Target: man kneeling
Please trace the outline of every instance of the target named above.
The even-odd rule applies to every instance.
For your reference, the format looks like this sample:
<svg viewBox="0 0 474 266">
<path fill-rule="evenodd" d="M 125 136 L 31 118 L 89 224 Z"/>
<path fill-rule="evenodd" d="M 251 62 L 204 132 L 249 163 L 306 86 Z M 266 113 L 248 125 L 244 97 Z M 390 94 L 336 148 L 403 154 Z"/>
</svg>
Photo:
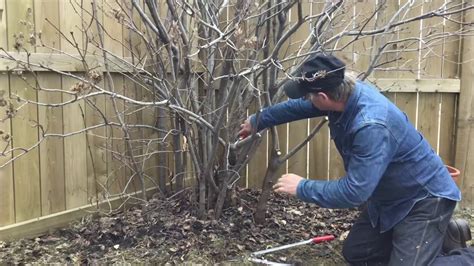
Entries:
<svg viewBox="0 0 474 266">
<path fill-rule="evenodd" d="M 385 264 L 396 265 L 428 265 L 434 263 L 442 251 L 445 233 L 449 225 L 450 239 L 445 246 L 445 253 L 454 248 L 465 247 L 465 241 L 470 239 L 469 225 L 461 220 L 450 220 L 456 204 L 461 198 L 460 192 L 439 156 L 435 153 L 426 140 L 409 121 L 407 116 L 371 85 L 358 80 L 345 73 L 345 64 L 336 57 L 329 55 L 318 54 L 308 58 L 296 72 L 296 80 L 291 80 L 284 85 L 284 89 L 290 100 L 275 105 L 262 110 L 258 116 L 252 115 L 242 124 L 239 134 L 244 137 L 268 127 L 301 119 L 323 116 L 328 116 L 331 136 L 344 162 L 346 175 L 337 180 L 331 181 L 309 180 L 294 174 L 285 174 L 274 185 L 274 191 L 294 195 L 304 201 L 314 203 L 327 208 L 345 208 L 356 207 L 366 202 L 366 206 L 352 228 L 344 244 L 343 254 L 348 263 L 355 265 Z"/>
</svg>

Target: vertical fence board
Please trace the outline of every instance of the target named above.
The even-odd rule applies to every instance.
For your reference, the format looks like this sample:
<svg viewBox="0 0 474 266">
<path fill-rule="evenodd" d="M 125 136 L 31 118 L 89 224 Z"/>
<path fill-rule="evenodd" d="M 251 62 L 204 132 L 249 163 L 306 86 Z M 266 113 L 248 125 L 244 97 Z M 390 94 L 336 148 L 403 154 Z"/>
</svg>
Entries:
<svg viewBox="0 0 474 266">
<path fill-rule="evenodd" d="M 8 45 L 7 40 L 7 15 L 6 9 L 5 0 L 0 0 L 0 47 L 6 49 Z"/>
<path fill-rule="evenodd" d="M 421 56 L 420 61 L 421 71 L 420 76 L 426 78 L 433 78 L 442 76 L 442 66 L 443 44 L 442 40 L 432 41 L 428 41 L 433 35 L 437 35 L 443 32 L 443 18 L 433 18 L 421 22 L 421 38 L 424 40 L 421 45 Z M 418 122 L 418 129 L 425 137 L 429 142 L 435 151 L 438 151 L 438 142 L 439 116 L 441 95 L 437 93 L 419 93 Z M 423 2 L 423 11 L 430 10 L 430 9 L 444 4 L 444 0 L 434 0 L 434 1 Z"/>
<path fill-rule="evenodd" d="M 396 93 L 386 92 L 384 92 L 383 95 L 387 98 L 393 103 L 397 102 L 396 101 Z"/>
<path fill-rule="evenodd" d="M 15 213 L 17 222 L 41 216 L 40 174 L 39 169 L 39 156 L 38 149 L 35 148 L 22 157 L 18 159 L 13 163 L 15 194 Z M 33 9 L 33 2 L 30 0 L 22 0 L 20 1 L 7 1 L 8 14 L 7 18 L 8 46 L 8 50 L 13 51 L 17 47 L 21 47 L 34 53 L 34 48 L 28 41 L 28 36 L 34 32 Z M 38 131 L 34 124 L 38 121 L 37 107 L 33 105 L 28 105 L 19 110 L 12 120 L 12 141 L 13 147 L 29 148 L 36 144 L 38 140 Z M 16 99 L 17 94 L 20 98 L 37 101 L 37 92 L 30 86 L 35 84 L 33 76 L 29 74 L 25 74 L 22 76 L 12 74 L 10 77 L 10 92 L 12 99 Z M 16 151 L 12 156 L 17 156 L 24 152 Z M 19 103 L 14 103 L 14 107 L 18 107 Z"/>
<path fill-rule="evenodd" d="M 261 188 L 266 171 L 267 167 L 267 149 L 266 149 L 268 141 L 268 134 L 266 133 L 262 135 L 262 140 L 253 156 L 248 165 L 248 174 L 249 172 L 247 183 L 248 187 L 257 188 Z"/>
<path fill-rule="evenodd" d="M 17 222 L 39 217 L 41 213 L 40 172 L 39 165 L 39 153 L 36 147 L 20 158 L 16 159 L 13 164 L 15 185 L 15 209 Z M 36 105 L 24 105 L 16 114 L 12 119 L 12 130 L 13 146 L 16 148 L 32 148 L 38 141 L 38 130 L 36 126 L 38 119 L 38 111 Z M 18 96 L 33 101 L 37 101 L 37 95 L 36 90 L 29 86 L 36 84 L 31 74 L 26 74 L 22 77 L 14 75 L 10 75 L 10 83 L 11 95 L 14 100 Z M 13 156 L 18 156 L 24 152 L 19 150 L 14 152 Z M 19 104 L 14 104 L 17 108 Z M 26 82 L 22 79 L 26 78 Z"/>
<path fill-rule="evenodd" d="M 87 204 L 87 198 L 88 194 L 87 189 L 88 184 L 87 177 L 87 146 L 85 133 L 81 133 L 64 139 L 65 159 L 66 209 L 77 207 Z M 66 34 L 61 39 L 61 49 L 66 52 L 74 54 L 79 53 L 71 42 L 75 43 L 70 34 L 72 34 L 79 47 L 83 47 L 82 24 L 80 14 L 77 13 L 71 4 L 73 4 L 78 13 L 80 9 L 75 2 L 63 1 L 59 1 L 60 19 L 60 30 Z M 85 112 L 85 104 L 83 99 L 79 101 L 65 106 L 63 110 L 64 124 L 64 132 L 65 134 L 77 131 L 83 129 L 85 124 L 83 115 Z M 62 77 L 63 90 L 71 90 L 79 81 L 69 77 Z M 62 100 L 66 101 L 70 100 L 73 96 L 64 95 Z M 64 38 L 69 38 L 69 41 Z"/>
<path fill-rule="evenodd" d="M 103 21 L 104 31 L 104 39 L 105 45 L 107 52 L 112 53 L 121 58 L 123 54 L 123 45 L 122 45 L 124 34 L 124 30 L 122 26 L 113 15 L 114 9 L 119 10 L 120 8 L 118 3 L 114 0 L 104 0 L 103 13 L 104 11 Z"/>
<path fill-rule="evenodd" d="M 64 142 L 62 138 L 47 138 L 40 146 L 41 193 L 42 215 L 45 215 L 65 210 L 65 193 Z M 41 32 L 43 42 L 46 46 L 59 49 L 60 40 L 59 35 L 54 28 L 49 25 L 46 21 L 47 18 L 53 25 L 59 25 L 59 5 L 58 0 L 40 0 L 34 2 L 35 16 L 35 24 L 36 32 Z M 38 107 L 39 122 L 43 127 L 47 133 L 63 134 L 63 118 L 62 107 L 58 108 L 54 108 L 43 106 Z M 57 89 L 61 88 L 61 75 L 53 73 L 37 73 L 40 88 Z M 62 102 L 62 94 L 59 92 L 49 92 L 41 90 L 37 93 L 39 102 L 58 103 Z M 41 46 L 37 48 L 37 52 L 49 53 L 52 49 Z"/>
<path fill-rule="evenodd" d="M 453 36 L 443 40 L 443 48 L 442 53 L 443 57 L 442 78 L 459 78 L 460 71 L 460 52 L 461 54 L 460 45 L 462 36 Z M 454 32 L 459 31 L 460 25 L 453 21 L 462 21 L 462 14 L 453 14 L 444 19 L 444 23 L 443 32 Z M 472 20 L 472 13 L 466 15 L 467 20 Z"/>
<path fill-rule="evenodd" d="M 443 33 L 443 17 L 435 17 L 428 20 L 421 21 L 421 38 L 424 40 L 421 44 L 421 59 L 420 57 L 421 77 L 424 78 L 438 78 L 442 75 L 443 39 L 438 39 L 434 41 L 428 41 L 435 36 Z M 430 1 L 423 1 L 423 12 L 428 12 L 426 11 L 441 6 L 446 2 L 443 0 L 432 0 Z"/>
<path fill-rule="evenodd" d="M 342 32 L 353 28 L 353 18 L 354 6 L 350 1 L 346 1 L 341 7 L 341 12 L 337 12 L 337 15 L 333 15 L 330 19 L 331 23 L 334 28 L 333 32 Z M 353 70 L 354 57 L 358 57 L 358 55 L 354 55 L 352 46 L 351 42 L 355 39 L 351 36 L 343 36 L 335 42 L 330 44 L 331 46 L 330 48 L 335 50 L 335 55 L 342 59 Z M 319 34 L 322 34 L 320 35 L 324 36 L 324 32 Z M 325 3 L 328 4 L 328 2 Z"/>
<path fill-rule="evenodd" d="M 66 209 L 69 209 L 87 204 L 87 198 L 88 194 L 87 189 L 88 184 L 87 179 L 87 146 L 85 133 L 83 132 L 72 136 L 69 136 L 64 139 L 65 169 L 66 203 Z M 85 123 L 83 115 L 85 111 L 85 105 L 83 99 L 79 102 L 66 105 L 63 109 L 63 114 L 64 120 L 63 129 L 65 134 L 69 134 L 84 129 L 84 125 Z M 65 90 L 71 88 L 77 84 L 77 80 L 70 78 L 63 77 L 62 83 Z M 70 100 L 70 96 L 63 96 L 65 101 Z"/>
<path fill-rule="evenodd" d="M 102 52 L 100 48 L 100 42 L 99 35 L 97 27 L 97 22 L 103 25 L 103 0 L 94 0 L 90 1 L 74 1 L 83 9 L 79 11 L 83 21 L 83 28 L 87 28 L 87 31 L 83 35 L 84 54 L 88 55 L 95 55 L 102 56 Z M 94 10 L 93 4 L 95 1 L 97 14 L 92 18 Z M 94 66 L 88 66 L 91 68 Z"/>
<path fill-rule="evenodd" d="M 46 47 L 40 45 L 36 48 L 37 52 L 44 53 L 49 53 L 53 51 L 50 48 L 60 49 L 60 38 L 59 34 L 56 29 L 47 22 L 46 19 L 55 26 L 60 26 L 59 2 L 62 0 L 34 0 L 34 7 L 35 27 L 36 33 L 41 33 L 41 41 Z M 38 39 L 36 43 L 40 44 Z"/>
<path fill-rule="evenodd" d="M 0 211 L 3 215 L 0 215 L 0 226 L 14 223 L 15 219 L 13 178 L 12 165 L 10 164 L 0 168 Z M 7 29 L 6 31 L 7 23 L 7 15 L 6 11 L 5 0 L 0 0 L 0 10 L 2 10 L 0 16 L 0 47 L 7 49 Z M 10 118 L 0 122 L 0 130 L 3 132 L 0 137 L 0 150 L 7 150 L 11 149 L 11 145 L 10 141 L 5 141 L 4 139 L 11 136 L 11 128 Z M 8 100 L 9 93 L 9 78 L 7 73 L 0 73 L 0 88 L 3 92 L 2 96 L 4 100 Z M 0 164 L 3 164 L 11 159 L 11 154 L 7 154 L 3 155 L 0 155 Z M 3 106 L 0 106 L 0 113 L 5 114 L 8 107 L 7 105 Z"/>
<path fill-rule="evenodd" d="M 462 62 L 465 62 L 462 67 L 461 72 L 461 91 L 459 97 L 459 106 L 457 120 L 456 147 L 455 166 L 461 170 L 461 180 L 457 183 L 460 185 L 463 195 L 463 201 L 465 206 L 473 207 L 474 199 L 474 145 L 474 139 L 473 135 L 474 129 L 473 119 L 474 115 L 474 79 L 474 65 L 471 60 L 474 58 L 474 36 L 466 36 L 463 38 L 462 53 Z M 465 17 L 466 21 L 469 17 Z"/>
<path fill-rule="evenodd" d="M 456 113 L 458 101 L 458 94 L 453 94 L 441 93 L 441 122 L 439 148 L 439 154 L 445 163 L 449 165 L 454 165 L 456 144 L 455 140 L 456 130 Z M 459 59 L 461 37 L 454 37 L 443 40 L 443 52 L 442 69 L 441 78 L 459 78 L 460 62 L 460 57 Z M 444 32 L 454 32 L 459 30 L 459 24 L 452 22 L 455 21 L 462 21 L 462 14 L 450 15 L 448 19 L 444 18 Z"/>
<path fill-rule="evenodd" d="M 132 57 L 136 60 L 144 56 L 144 52 L 146 51 L 146 47 L 145 43 L 140 35 L 128 29 L 129 28 L 122 27 L 123 31 L 124 47 L 123 52 L 124 50 L 124 56 L 128 57 Z M 141 18 L 136 9 L 127 8 L 129 9 L 126 9 L 131 11 L 129 12 L 134 12 L 128 14 L 133 20 L 134 25 L 136 26 L 138 31 L 145 32 L 145 30 L 141 28 L 145 26 L 142 24 Z M 131 2 L 126 5 L 131 6 Z"/>
<path fill-rule="evenodd" d="M 109 145 L 110 152 L 107 153 L 107 163 L 109 167 L 108 178 L 105 186 L 111 194 L 120 193 L 124 185 L 123 179 L 125 178 L 126 168 L 125 164 L 122 163 L 125 150 L 124 148 L 123 133 L 120 126 L 114 126 L 108 131 Z M 109 99 L 106 104 L 106 115 L 111 122 L 119 123 L 118 115 L 123 116 L 124 104 L 123 100 L 115 99 Z M 118 93 L 123 93 L 123 76 L 116 74 L 112 74 L 113 84 L 111 84 L 106 78 L 105 83 L 107 88 Z"/>
<path fill-rule="evenodd" d="M 328 179 L 328 170 L 329 156 L 328 151 L 329 141 L 329 130 L 327 126 L 328 125 L 324 125 L 311 141 L 309 145 L 309 178 L 314 179 Z M 310 124 L 310 130 L 316 126 L 320 122 L 322 118 L 318 118 L 316 119 L 311 119 Z"/>
<path fill-rule="evenodd" d="M 393 74 L 405 78 L 418 78 L 418 71 L 415 70 L 418 69 L 419 58 L 418 47 L 419 49 L 420 27 L 420 21 L 416 21 L 407 24 L 402 27 L 399 33 L 399 39 L 406 40 L 397 44 L 397 46 L 400 52 L 397 56 L 398 58 L 402 57 L 399 61 L 399 66 L 400 70 L 396 72 L 394 70 Z M 400 0 L 400 7 L 402 7 L 407 3 L 412 1 L 412 6 L 407 8 L 409 9 L 405 12 L 402 12 L 401 17 L 404 18 L 414 17 L 420 15 L 422 10 L 422 1 Z M 400 55 L 402 51 L 403 52 L 403 56 Z"/>
<path fill-rule="evenodd" d="M 15 222 L 14 183 L 12 169 L 12 165 L 9 164 L 0 169 L 0 226 L 11 224 Z M 11 119 L 7 119 L 0 122 L 0 130 L 3 132 L 0 136 L 0 150 L 11 150 L 11 144 L 10 140 L 11 134 Z M 5 73 L 0 73 L 0 87 L 2 91 L 4 100 L 8 100 L 9 90 L 9 76 Z M 0 155 L 0 164 L 4 164 L 13 157 L 10 153 L 4 155 Z M 8 105 L 0 106 L 0 113 L 5 115 Z M 1 37 L 4 37 L 4 31 L 0 31 Z"/>
<path fill-rule="evenodd" d="M 73 8 L 70 1 L 59 1 L 60 23 L 60 30 L 65 34 L 61 38 L 61 50 L 73 54 L 77 54 L 78 52 L 74 46 L 73 41 L 71 35 L 73 35 L 79 46 L 82 47 L 82 39 L 83 41 L 82 33 L 80 29 L 82 28 L 82 23 L 80 15 L 75 12 L 74 8 L 80 9 L 75 3 Z"/>
<path fill-rule="evenodd" d="M 139 35 L 130 31 L 127 27 L 122 27 L 123 49 L 123 55 L 126 57 L 132 57 L 135 63 L 143 57 L 143 52 L 147 50 L 142 39 Z M 133 143 L 134 154 L 143 154 L 144 149 L 143 140 L 146 136 L 144 135 L 145 131 L 139 127 L 134 129 L 130 129 L 131 133 L 131 138 L 134 140 Z M 126 89 L 126 95 L 136 99 L 141 100 L 143 96 L 143 88 L 137 85 L 133 81 L 133 77 L 124 77 L 124 81 Z M 128 115 L 126 119 L 130 123 L 139 125 L 144 124 L 143 117 L 143 111 L 137 107 L 132 105 L 126 106 Z M 136 26 L 138 30 L 142 30 L 141 27 L 143 26 L 139 15 L 135 9 L 134 12 L 129 14 Z M 141 189 L 141 183 L 138 176 L 134 176 L 129 192 L 136 191 Z M 136 161 L 141 172 L 142 170 L 144 158 L 142 157 L 137 157 Z M 190 157 L 188 159 L 188 172 L 192 169 Z M 150 184 L 147 187 L 155 186 Z M 148 181 L 146 177 L 144 181 Z M 147 136 L 153 133 L 150 132 Z"/>
<path fill-rule="evenodd" d="M 418 71 L 413 71 L 418 68 L 419 56 L 418 52 L 419 44 L 418 39 L 420 36 L 420 22 L 418 21 L 407 24 L 399 33 L 399 39 L 405 39 L 406 41 L 397 44 L 397 48 L 403 52 L 403 56 L 399 62 L 399 71 L 392 73 L 401 78 L 418 78 Z M 418 93 L 397 93 L 396 100 L 396 104 L 400 109 L 406 113 L 410 121 L 416 126 L 417 124 L 417 103 Z M 401 14 L 401 16 L 408 17 L 416 16 L 421 14 L 422 8 L 421 2 L 414 1 L 406 13 Z M 400 0 L 400 7 L 404 6 L 410 0 Z M 399 53 L 397 56 L 402 57 Z"/>
<path fill-rule="evenodd" d="M 143 137 L 144 141 L 140 143 L 141 148 L 146 156 L 141 157 L 140 162 L 143 172 L 145 184 L 146 187 L 154 187 L 158 186 L 158 181 L 161 177 L 159 175 L 160 171 L 159 164 L 161 163 L 159 156 L 166 156 L 165 150 L 160 155 L 157 138 L 161 136 L 157 131 L 148 129 L 140 129 L 140 133 Z M 124 49 L 124 56 L 133 56 L 136 63 L 138 59 L 141 60 L 145 57 L 144 50 L 146 53 L 146 44 L 138 34 L 134 33 L 129 33 L 126 28 L 124 28 L 124 32 L 128 32 L 127 34 L 124 33 L 123 38 L 128 42 L 126 45 L 132 46 L 128 49 Z M 154 107 L 146 107 L 140 113 L 139 119 L 143 124 L 157 126 L 157 119 L 158 109 Z M 138 30 L 142 32 L 146 32 L 146 25 L 141 21 L 141 17 L 134 8 L 131 17 L 132 17 Z M 154 96 L 153 92 L 145 88 L 141 88 L 137 95 L 145 101 L 152 101 Z M 193 140 L 197 143 L 197 138 Z M 146 10 L 147 14 L 150 11 Z M 145 1 L 141 0 L 140 3 Z"/>
<path fill-rule="evenodd" d="M 396 96 L 396 104 L 402 111 L 406 113 L 408 118 L 414 126 L 416 122 L 417 96 L 418 93 L 397 93 Z"/>
<path fill-rule="evenodd" d="M 107 178 L 108 172 L 106 156 L 107 129 L 105 126 L 87 131 L 86 140 L 87 149 L 86 154 L 87 162 L 87 183 L 88 201 L 93 201 L 100 200 L 100 195 L 102 188 L 98 185 L 104 183 Z M 105 115 L 106 97 L 104 96 L 96 96 L 89 98 L 86 102 L 86 120 L 85 122 L 87 127 L 103 124 L 105 123 L 103 115 Z M 97 86 L 104 87 L 104 81 L 101 81 Z"/>
<path fill-rule="evenodd" d="M 125 178 L 125 167 L 120 160 L 121 155 L 117 154 L 123 152 L 123 135 L 120 127 L 113 126 L 108 128 L 101 134 L 106 134 L 106 140 L 100 144 L 106 146 L 105 156 L 105 163 L 108 168 L 105 173 L 106 179 L 101 178 L 101 183 L 108 192 L 113 194 L 122 192 L 123 184 L 122 179 Z M 113 10 L 118 8 L 117 1 L 104 0 L 103 5 L 104 46 L 107 52 L 119 57 L 123 57 L 123 48 L 121 44 L 123 35 L 122 25 L 114 17 Z M 114 105 L 114 101 L 119 112 L 123 111 L 123 101 L 115 99 L 101 99 L 102 106 L 106 116 L 114 122 L 119 123 Z M 104 76 L 106 89 L 110 89 L 118 93 L 123 92 L 123 76 L 114 74 L 112 75 L 113 83 L 108 82 L 107 73 L 104 73 Z"/>
<path fill-rule="evenodd" d="M 352 8 L 347 10 L 349 16 L 345 19 L 349 22 L 347 23 L 352 23 L 352 27 L 358 28 L 365 24 L 364 31 L 371 30 L 374 26 L 375 20 L 372 15 L 376 7 L 376 0 L 358 0 L 354 2 Z M 348 56 L 352 57 L 354 69 L 358 72 L 365 72 L 368 66 L 372 60 L 372 56 L 371 52 L 377 52 L 372 45 L 373 45 L 371 37 L 364 36 L 359 40 L 353 43 L 348 50 L 352 50 L 354 52 Z M 356 20 L 352 19 L 352 15 L 354 11 Z M 367 22 L 368 18 L 371 21 Z"/>
<path fill-rule="evenodd" d="M 151 129 L 143 129 L 142 131 L 145 141 L 142 146 L 143 146 L 144 156 L 142 160 L 143 167 L 145 179 L 145 183 L 147 187 L 152 186 L 157 186 L 159 185 L 154 181 L 157 180 L 158 168 L 157 169 L 158 161 L 158 154 L 153 152 L 158 152 L 157 146 L 158 147 L 157 143 L 158 133 Z M 151 107 L 148 107 L 142 110 L 142 120 L 144 124 L 149 125 L 156 125 L 155 112 L 155 108 Z M 153 93 L 147 90 L 142 90 L 142 97 L 143 101 L 152 101 L 153 97 Z M 194 139 L 197 144 L 197 137 Z"/>
<path fill-rule="evenodd" d="M 455 123 L 456 113 L 455 113 L 457 101 L 457 94 L 441 93 L 441 124 L 440 133 L 439 150 L 439 154 L 445 163 L 449 165 L 454 165 L 455 137 Z"/>
<path fill-rule="evenodd" d="M 103 180 L 107 178 L 106 148 L 106 127 L 101 127 L 96 129 L 88 130 L 85 135 L 86 147 L 87 183 L 87 198 L 88 202 L 95 202 L 101 199 L 102 188 L 99 184 L 103 183 Z M 88 54 L 94 54 L 100 57 L 104 56 L 99 46 L 101 46 L 97 26 L 99 22 L 104 28 L 100 30 L 107 30 L 107 25 L 104 21 L 104 8 L 102 0 L 95 0 L 97 11 L 96 16 L 93 21 L 91 15 L 87 14 L 89 12 L 92 14 L 93 9 L 92 2 L 84 2 L 84 8 L 86 12 L 83 12 L 84 20 L 91 22 L 87 38 L 84 34 L 84 42 L 89 41 L 84 44 Z M 102 116 L 105 115 L 105 106 L 106 96 L 91 97 L 84 101 L 85 111 L 85 127 L 89 127 L 105 123 Z M 91 70 L 91 73 L 85 73 L 90 80 L 92 73 L 101 75 L 103 79 L 103 73 L 97 73 Z M 97 85 L 103 87 L 105 82 L 102 79 Z M 107 43 L 107 34 L 103 33 L 105 43 Z"/>
<path fill-rule="evenodd" d="M 140 109 L 136 106 L 131 104 L 127 104 L 125 111 L 125 122 L 129 125 L 138 125 L 142 124 L 141 113 Z M 131 143 L 134 155 L 139 155 L 142 151 L 141 147 L 140 142 L 143 138 L 142 130 L 134 127 L 129 127 L 130 136 L 132 141 Z M 141 92 L 138 88 L 133 81 L 125 77 L 124 80 L 125 96 L 129 97 L 133 99 L 140 99 Z M 135 192 L 141 190 L 141 185 L 138 174 L 134 176 L 130 175 L 126 178 L 132 178 L 129 186 L 127 192 Z M 135 158 L 135 160 L 141 169 L 140 158 Z M 126 181 L 129 182 L 129 180 Z"/>
<path fill-rule="evenodd" d="M 45 139 L 40 146 L 41 192 L 42 215 L 45 215 L 65 210 L 65 189 L 64 148 L 64 142 L 63 138 L 55 138 Z M 39 122 L 43 127 L 46 133 L 63 134 L 63 111 L 61 107 L 55 108 L 40 106 L 38 107 L 39 117 Z M 39 85 L 43 88 L 53 89 L 61 87 L 61 79 L 60 75 L 53 73 L 43 73 L 39 75 Z M 62 101 L 62 96 L 60 92 L 52 92 L 38 91 L 38 98 L 40 102 L 58 103 Z"/>
<path fill-rule="evenodd" d="M 261 188 L 266 171 L 267 167 L 267 153 L 268 137 L 269 133 L 264 133 L 266 134 L 262 134 L 262 139 L 255 153 L 252 157 L 248 165 L 248 174 L 249 172 L 247 183 L 248 187 L 257 188 Z M 255 113 L 257 108 L 255 106 L 249 110 L 250 114 Z"/>
<path fill-rule="evenodd" d="M 289 135 L 287 136 L 288 140 L 288 149 L 290 150 L 302 142 L 308 136 L 307 132 L 309 124 L 309 120 L 307 119 L 293 122 L 289 125 Z M 306 158 L 308 145 L 305 145 L 288 160 L 288 172 L 299 175 L 303 177 L 307 177 L 307 162 Z M 289 53 L 298 53 L 299 49 L 304 45 L 307 47 L 310 42 L 306 39 L 310 37 L 309 23 L 304 23 L 293 36 L 289 39 L 290 45 L 288 48 Z M 289 23 L 292 24 L 297 22 L 297 6 L 294 6 L 290 11 Z M 303 17 L 310 15 L 310 3 L 306 1 L 301 2 Z"/>
<path fill-rule="evenodd" d="M 397 52 L 397 46 L 395 43 L 384 48 L 382 56 L 378 59 L 377 65 L 380 65 L 383 70 L 374 70 L 373 76 L 377 78 L 387 78 L 391 77 L 396 76 L 396 72 L 386 70 L 394 67 L 395 69 L 398 67 Z M 377 16 L 376 23 L 380 28 L 380 25 L 387 25 L 399 10 L 400 6 L 398 1 L 377 1 L 380 6 L 382 4 L 380 13 Z M 377 53 L 379 51 L 379 47 L 381 47 L 388 42 L 396 40 L 398 37 L 398 31 L 392 31 L 380 35 L 375 38 L 375 46 L 372 50 L 373 53 Z M 374 3 L 374 7 L 376 7 L 376 3 Z M 390 97 L 394 96 L 392 93 Z"/>
<path fill-rule="evenodd" d="M 34 48 L 29 41 L 29 37 L 34 31 L 33 24 L 34 26 L 33 9 L 33 0 L 6 0 L 6 7 L 8 10 L 7 20 L 8 46 L 8 50 L 13 51 L 16 49 L 14 47 L 20 48 L 24 48 L 30 51 L 30 52 L 34 52 Z"/>
<path fill-rule="evenodd" d="M 439 93 L 419 93 L 418 123 L 418 129 L 424 136 L 431 146 L 435 151 L 437 150 L 438 132 L 439 103 L 440 97 Z"/>
<path fill-rule="evenodd" d="M 345 173 L 343 161 L 334 143 L 334 141 L 331 141 L 330 149 L 329 154 L 330 159 L 329 174 L 328 178 L 331 179 L 337 179 L 345 175 Z"/>
<path fill-rule="evenodd" d="M 287 154 L 288 150 L 287 151 L 288 134 L 287 127 L 289 126 L 288 124 L 284 124 L 276 127 L 277 132 L 278 132 L 280 152 L 283 155 Z M 287 173 L 287 167 L 288 161 L 282 163 L 279 168 L 276 175 L 279 177 Z M 270 141 L 271 139 L 271 134 L 269 134 L 269 139 L 269 143 L 273 143 Z M 269 146 L 269 150 L 273 149 Z"/>
</svg>

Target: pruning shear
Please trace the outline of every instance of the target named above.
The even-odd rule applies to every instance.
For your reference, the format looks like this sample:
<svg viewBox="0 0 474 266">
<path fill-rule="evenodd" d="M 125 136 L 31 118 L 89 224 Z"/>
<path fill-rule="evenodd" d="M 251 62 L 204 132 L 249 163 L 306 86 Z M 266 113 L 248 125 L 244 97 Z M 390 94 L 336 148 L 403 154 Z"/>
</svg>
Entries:
<svg viewBox="0 0 474 266">
<path fill-rule="evenodd" d="M 251 253 L 249 260 L 253 262 L 266 264 L 271 265 L 288 265 L 290 264 L 285 264 L 274 262 L 269 261 L 262 258 L 258 258 L 265 254 L 290 248 L 298 246 L 312 243 L 317 244 L 319 243 L 331 241 L 335 239 L 336 238 L 332 235 L 325 235 L 323 236 L 313 237 L 313 238 L 306 240 L 294 243 L 272 248 L 259 251 Z"/>
</svg>

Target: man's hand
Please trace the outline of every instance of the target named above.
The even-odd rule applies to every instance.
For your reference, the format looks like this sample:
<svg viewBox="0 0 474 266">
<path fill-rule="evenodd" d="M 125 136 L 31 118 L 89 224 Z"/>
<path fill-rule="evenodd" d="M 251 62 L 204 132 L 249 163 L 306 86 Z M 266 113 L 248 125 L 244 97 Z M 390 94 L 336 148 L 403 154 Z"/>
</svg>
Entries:
<svg viewBox="0 0 474 266">
<path fill-rule="evenodd" d="M 252 126 L 250 122 L 250 121 L 249 117 L 248 119 L 244 121 L 244 123 L 240 125 L 240 131 L 238 133 L 240 139 L 244 139 L 248 137 L 252 132 Z"/>
<path fill-rule="evenodd" d="M 273 187 L 274 191 L 278 193 L 286 193 L 291 195 L 296 196 L 297 191 L 297 187 L 299 183 L 303 178 L 300 176 L 293 174 L 286 174 L 281 176 Z"/>
</svg>

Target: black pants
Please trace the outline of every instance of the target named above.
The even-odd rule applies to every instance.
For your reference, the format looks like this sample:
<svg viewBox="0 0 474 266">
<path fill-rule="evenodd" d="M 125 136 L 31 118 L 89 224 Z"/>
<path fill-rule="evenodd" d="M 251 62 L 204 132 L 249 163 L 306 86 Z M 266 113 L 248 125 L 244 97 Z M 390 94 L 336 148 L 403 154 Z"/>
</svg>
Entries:
<svg viewBox="0 0 474 266">
<path fill-rule="evenodd" d="M 358 219 L 353 226 L 344 244 L 343 251 L 344 258 L 352 265 L 429 265 L 435 262 L 440 253 L 444 239 L 444 235 L 456 204 L 455 201 L 434 197 L 429 197 L 418 202 L 404 219 L 388 232 L 380 233 L 379 227 L 373 228 L 370 222 L 367 210 L 363 211 Z"/>
</svg>

